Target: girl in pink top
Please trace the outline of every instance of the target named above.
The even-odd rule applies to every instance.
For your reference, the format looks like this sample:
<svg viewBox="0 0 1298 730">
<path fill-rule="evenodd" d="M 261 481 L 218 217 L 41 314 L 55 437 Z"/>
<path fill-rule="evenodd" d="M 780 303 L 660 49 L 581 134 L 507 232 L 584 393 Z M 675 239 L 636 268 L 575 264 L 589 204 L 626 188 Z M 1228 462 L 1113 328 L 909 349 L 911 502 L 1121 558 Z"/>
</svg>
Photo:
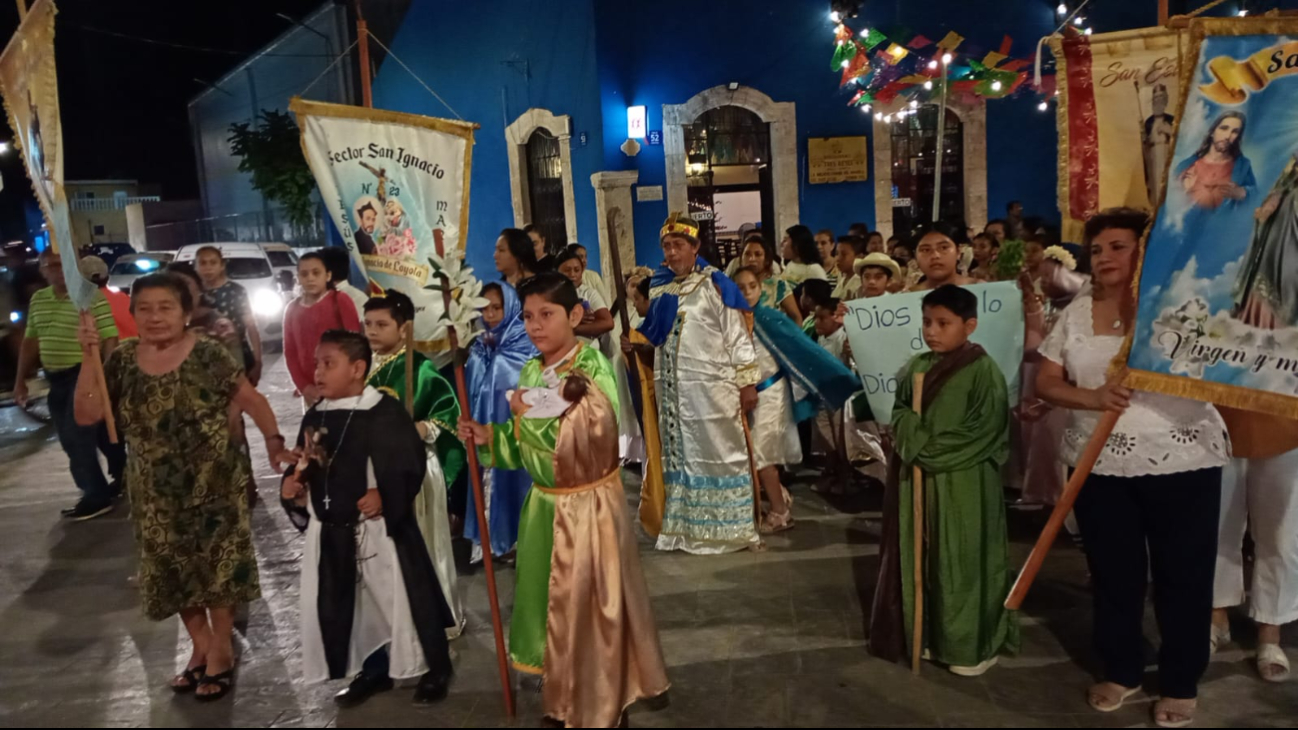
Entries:
<svg viewBox="0 0 1298 730">
<path fill-rule="evenodd" d="M 319 252 L 312 252 L 300 257 L 298 267 L 298 279 L 303 293 L 288 305 L 284 320 L 284 353 L 287 366 L 296 389 L 304 398 L 308 407 L 320 397 L 315 383 L 315 351 L 323 333 L 338 328 L 360 333 L 361 323 L 354 303 L 350 298 L 335 291 L 324 257 Z"/>
</svg>

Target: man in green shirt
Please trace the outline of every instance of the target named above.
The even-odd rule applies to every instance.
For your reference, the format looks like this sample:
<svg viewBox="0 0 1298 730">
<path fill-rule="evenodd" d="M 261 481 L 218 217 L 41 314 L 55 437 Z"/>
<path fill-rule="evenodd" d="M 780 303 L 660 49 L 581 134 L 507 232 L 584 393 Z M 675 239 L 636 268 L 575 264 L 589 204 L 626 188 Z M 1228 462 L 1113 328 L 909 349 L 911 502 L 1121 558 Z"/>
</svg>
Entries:
<svg viewBox="0 0 1298 730">
<path fill-rule="evenodd" d="M 50 286 L 35 292 L 29 304 L 26 335 L 21 347 L 13 396 L 20 405 L 25 405 L 28 395 L 26 380 L 36 372 L 38 361 L 50 384 L 48 403 L 61 445 L 69 458 L 73 478 L 83 496 L 76 506 L 63 512 L 64 516 L 77 521 L 92 519 L 112 510 L 114 500 L 121 488 L 120 480 L 125 464 L 124 446 L 109 444 L 103 424 L 79 427 L 74 418 L 75 386 L 83 358 L 78 337 L 81 313 L 69 296 L 59 254 L 48 248 L 40 257 L 40 270 Z M 96 291 L 92 312 L 103 340 L 101 351 L 106 358 L 117 344 L 118 334 L 109 303 Z M 104 475 L 98 457 L 101 448 L 108 459 L 112 483 Z"/>
</svg>

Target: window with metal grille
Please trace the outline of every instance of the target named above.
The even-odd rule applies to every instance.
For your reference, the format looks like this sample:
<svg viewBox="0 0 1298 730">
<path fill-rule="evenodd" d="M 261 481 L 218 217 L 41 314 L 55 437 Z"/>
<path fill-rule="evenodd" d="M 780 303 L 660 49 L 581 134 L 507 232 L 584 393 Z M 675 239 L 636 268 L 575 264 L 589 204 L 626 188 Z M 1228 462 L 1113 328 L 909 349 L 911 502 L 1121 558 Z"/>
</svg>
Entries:
<svg viewBox="0 0 1298 730">
<path fill-rule="evenodd" d="M 543 129 L 537 129 L 531 136 L 526 144 L 528 200 L 531 223 L 540 229 L 552 253 L 557 251 L 568 244 L 567 235 L 563 181 L 563 168 L 559 140 Z"/>
<path fill-rule="evenodd" d="M 917 227 L 933 220 L 938 119 L 939 111 L 937 105 L 926 105 L 891 125 L 893 200 L 893 233 L 900 234 L 912 231 Z M 943 140 L 940 218 L 947 221 L 963 221 L 965 197 L 964 181 L 963 126 L 958 116 L 948 108 L 945 120 L 946 131 Z"/>
</svg>

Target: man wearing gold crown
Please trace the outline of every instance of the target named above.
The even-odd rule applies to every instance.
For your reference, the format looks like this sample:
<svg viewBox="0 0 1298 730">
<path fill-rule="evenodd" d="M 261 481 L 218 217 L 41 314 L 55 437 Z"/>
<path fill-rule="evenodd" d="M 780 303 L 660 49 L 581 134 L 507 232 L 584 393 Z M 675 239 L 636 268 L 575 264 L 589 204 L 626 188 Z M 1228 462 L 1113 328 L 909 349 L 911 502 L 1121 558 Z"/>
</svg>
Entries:
<svg viewBox="0 0 1298 730">
<path fill-rule="evenodd" d="M 699 256 L 698 224 L 683 214 L 673 212 L 662 229 L 661 240 L 665 262 L 651 278 L 651 305 L 640 331 L 658 350 L 655 366 L 665 488 L 662 526 L 656 548 L 709 555 L 736 551 L 760 544 L 754 518 L 754 484 L 745 419 L 759 401 L 756 387 L 761 378 L 744 314 L 750 309 L 735 283 Z"/>
</svg>

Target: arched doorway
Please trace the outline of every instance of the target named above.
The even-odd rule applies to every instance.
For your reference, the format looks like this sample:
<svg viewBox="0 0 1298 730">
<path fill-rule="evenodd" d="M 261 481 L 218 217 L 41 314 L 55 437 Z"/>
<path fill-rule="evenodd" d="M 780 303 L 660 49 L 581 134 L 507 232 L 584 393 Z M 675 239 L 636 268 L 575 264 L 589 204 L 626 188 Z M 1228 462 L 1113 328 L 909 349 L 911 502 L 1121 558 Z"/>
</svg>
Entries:
<svg viewBox="0 0 1298 730">
<path fill-rule="evenodd" d="M 892 197 L 893 232 L 910 231 L 933 220 L 934 193 L 937 180 L 936 171 L 938 135 L 939 106 L 930 104 L 921 107 L 914 113 L 892 122 L 890 129 L 892 185 L 895 191 Z M 946 221 L 963 220 L 965 216 L 963 125 L 958 114 L 949 111 L 945 117 L 939 218 Z"/>
<path fill-rule="evenodd" d="M 932 153 L 936 151 L 936 107 L 923 108 L 899 121 L 894 115 L 907 107 L 900 102 L 888 108 L 875 107 L 877 114 L 873 122 L 873 140 L 876 229 L 887 234 L 905 236 L 914 225 L 931 221 L 933 192 Z M 942 206 L 944 216 L 962 218 L 969 227 L 981 231 L 988 218 L 986 143 L 986 109 L 984 101 L 965 103 L 952 99 L 947 106 L 947 130 L 943 179 L 944 192 Z M 907 192 L 911 192 L 912 201 L 906 202 Z M 894 151 L 894 146 L 903 146 L 907 149 Z"/>
<path fill-rule="evenodd" d="M 755 192 L 759 197 L 761 228 L 777 242 L 783 230 L 799 222 L 796 108 L 792 102 L 777 102 L 754 88 L 717 86 L 696 95 L 684 104 L 663 106 L 667 199 L 669 210 L 699 212 L 711 188 L 711 213 L 721 216 L 725 227 L 742 224 L 725 223 L 725 208 L 729 204 L 732 216 L 746 218 L 752 215 L 732 212 L 751 204 Z M 716 204 L 718 192 L 723 195 L 750 193 L 747 197 L 723 198 L 721 205 Z M 704 132 L 717 139 L 701 145 Z"/>
<path fill-rule="evenodd" d="M 542 226 L 551 246 L 577 241 L 575 197 L 572 178 L 570 117 L 539 108 L 531 108 L 506 127 L 504 133 L 506 142 L 515 228 L 531 223 Z"/>
<path fill-rule="evenodd" d="M 700 239 L 717 264 L 723 266 L 740 253 L 741 235 L 755 228 L 770 230 L 774 227 L 774 201 L 770 171 L 770 126 L 754 113 L 738 106 L 724 106 L 706 111 L 691 124 L 685 126 L 689 212 L 700 225 Z"/>
</svg>

